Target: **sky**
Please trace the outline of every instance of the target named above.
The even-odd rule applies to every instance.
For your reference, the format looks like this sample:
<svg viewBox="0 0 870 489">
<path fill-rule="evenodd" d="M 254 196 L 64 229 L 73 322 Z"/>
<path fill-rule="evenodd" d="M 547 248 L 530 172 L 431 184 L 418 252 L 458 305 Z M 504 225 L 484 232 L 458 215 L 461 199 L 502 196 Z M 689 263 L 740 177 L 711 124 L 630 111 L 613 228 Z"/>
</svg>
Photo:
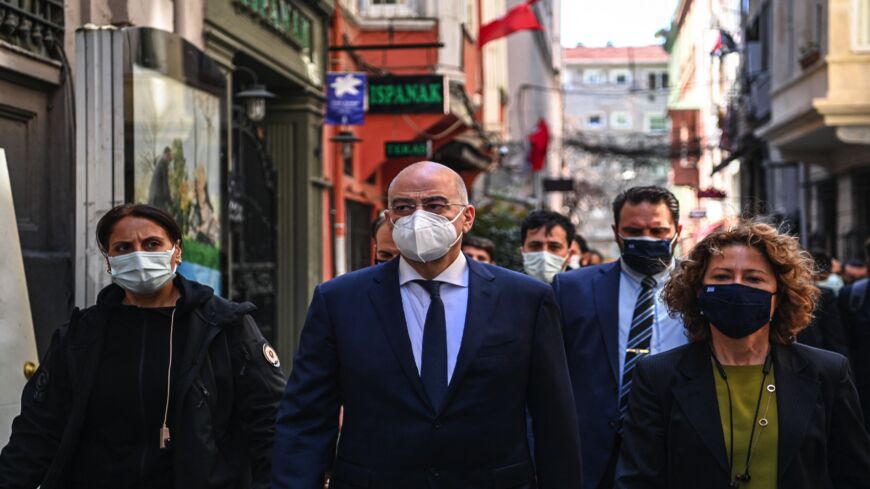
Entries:
<svg viewBox="0 0 870 489">
<path fill-rule="evenodd" d="M 579 42 L 588 47 L 605 46 L 609 41 L 618 46 L 661 44 L 661 39 L 656 39 L 655 34 L 658 30 L 668 27 L 678 0 L 561 0 L 562 17 L 561 22 L 562 46 L 573 47 Z"/>
</svg>

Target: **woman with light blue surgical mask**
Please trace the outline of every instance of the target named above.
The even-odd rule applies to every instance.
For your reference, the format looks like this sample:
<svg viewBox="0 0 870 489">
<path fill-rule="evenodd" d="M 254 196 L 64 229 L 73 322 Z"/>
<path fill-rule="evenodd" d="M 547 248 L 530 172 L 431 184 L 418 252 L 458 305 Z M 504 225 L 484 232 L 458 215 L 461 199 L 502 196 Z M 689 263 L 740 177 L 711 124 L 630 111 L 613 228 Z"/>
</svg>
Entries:
<svg viewBox="0 0 870 489">
<path fill-rule="evenodd" d="M 112 487 L 269 487 L 272 429 L 284 382 L 277 353 L 262 336 L 250 314 L 255 306 L 230 302 L 216 296 L 211 288 L 176 274 L 182 259 L 182 230 L 166 211 L 143 204 L 124 204 L 109 211 L 97 224 L 97 239 L 113 283 L 101 290 L 95 306 L 73 312 L 70 322 L 55 334 L 45 359 L 24 389 L 21 414 L 15 419 L 9 443 L 0 454 L 0 487 L 65 487 L 70 489 Z"/>
</svg>

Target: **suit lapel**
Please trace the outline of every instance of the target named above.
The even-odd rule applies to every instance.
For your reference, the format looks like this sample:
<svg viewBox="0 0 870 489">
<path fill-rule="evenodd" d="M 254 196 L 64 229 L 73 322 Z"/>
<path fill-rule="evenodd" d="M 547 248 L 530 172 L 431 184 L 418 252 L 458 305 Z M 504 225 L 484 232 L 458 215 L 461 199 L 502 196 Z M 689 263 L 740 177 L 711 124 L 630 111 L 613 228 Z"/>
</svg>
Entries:
<svg viewBox="0 0 870 489">
<path fill-rule="evenodd" d="M 777 389 L 778 425 L 779 438 L 778 443 L 778 479 L 782 480 L 783 475 L 799 449 L 803 438 L 816 405 L 816 401 L 820 393 L 819 382 L 808 374 L 809 362 L 804 358 L 792 347 L 776 347 L 774 357 L 774 372 Z"/>
<path fill-rule="evenodd" d="M 442 408 L 447 405 L 455 394 L 470 365 L 476 356 L 484 338 L 496 308 L 497 291 L 494 282 L 494 276 L 483 266 L 474 261 L 468 259 L 469 273 L 468 305 L 462 340 L 456 364 Z"/>
<path fill-rule="evenodd" d="M 593 287 L 596 312 L 599 325 L 604 342 L 614 381 L 618 381 L 619 373 L 618 341 L 619 329 L 619 290 L 620 268 L 617 262 L 608 268 L 602 267 L 598 276 L 594 278 Z"/>
<path fill-rule="evenodd" d="M 676 384 L 672 389 L 675 400 L 683 413 L 702 440 L 704 444 L 725 472 L 729 473 L 728 462 L 725 451 L 725 442 L 720 417 L 715 415 L 719 410 L 708 347 L 705 343 L 697 343 L 687 349 L 683 358 L 677 367 L 683 374 L 684 381 Z"/>
<path fill-rule="evenodd" d="M 414 360 L 403 309 L 403 305 L 400 290 L 398 272 L 399 259 L 394 259 L 380 267 L 380 273 L 375 276 L 376 285 L 369 289 L 369 297 L 380 319 L 380 323 L 386 337 L 401 367 L 413 388 L 425 405 L 431 407 Z"/>
</svg>

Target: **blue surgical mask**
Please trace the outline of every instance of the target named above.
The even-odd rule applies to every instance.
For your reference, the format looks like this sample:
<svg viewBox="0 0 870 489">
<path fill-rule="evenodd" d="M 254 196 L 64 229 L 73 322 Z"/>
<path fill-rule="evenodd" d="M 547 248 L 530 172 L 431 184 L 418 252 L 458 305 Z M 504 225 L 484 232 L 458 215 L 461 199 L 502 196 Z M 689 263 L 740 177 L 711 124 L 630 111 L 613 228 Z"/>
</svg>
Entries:
<svg viewBox="0 0 870 489">
<path fill-rule="evenodd" d="M 624 237 L 620 235 L 623 241 L 622 258 L 628 266 L 639 273 L 646 275 L 655 275 L 667 269 L 672 260 L 673 254 L 672 255 L 673 243 L 676 237 L 669 239 L 658 239 L 646 237 Z"/>
<path fill-rule="evenodd" d="M 699 304 L 702 315 L 719 331 L 728 337 L 736 339 L 743 338 L 757 331 L 771 321 L 771 313 L 772 293 L 756 288 L 738 284 L 726 284 L 724 285 L 703 285 L 699 298 Z"/>
</svg>

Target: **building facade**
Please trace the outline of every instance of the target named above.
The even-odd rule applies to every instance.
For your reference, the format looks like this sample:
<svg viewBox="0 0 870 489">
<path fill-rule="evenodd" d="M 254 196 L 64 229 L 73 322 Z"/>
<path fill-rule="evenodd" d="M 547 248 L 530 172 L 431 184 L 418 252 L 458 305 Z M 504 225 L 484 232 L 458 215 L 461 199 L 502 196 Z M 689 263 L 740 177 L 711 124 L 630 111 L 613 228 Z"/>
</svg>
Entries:
<svg viewBox="0 0 870 489">
<path fill-rule="evenodd" d="M 63 6 L 50 1 L 36 9 L 23 8 L 20 1 L 2 1 L 0 5 L 0 148 L 5 149 L 32 313 L 37 332 L 37 342 L 41 352 L 46 348 L 52 331 L 66 321 L 74 302 L 73 284 L 74 226 L 71 210 L 74 204 L 74 134 L 71 129 L 74 116 L 71 74 L 74 70 L 70 57 L 72 32 L 78 24 L 71 23 Z"/>
<path fill-rule="evenodd" d="M 756 185 L 763 193 L 770 212 L 781 217 L 794 231 L 800 232 L 804 246 L 824 250 L 843 260 L 863 259 L 863 242 L 870 233 L 870 112 L 870 25 L 866 21 L 870 12 L 870 3 L 862 0 L 816 0 L 798 3 L 767 1 L 749 1 L 743 17 L 747 56 L 743 68 L 743 75 L 759 109 L 745 126 L 746 138 L 763 149 L 757 153 L 760 164 Z"/>
<path fill-rule="evenodd" d="M 668 105 L 671 138 L 672 186 L 681 204 L 681 222 L 683 226 L 683 248 L 688 249 L 705 236 L 741 214 L 742 206 L 740 180 L 741 165 L 739 159 L 732 158 L 730 121 L 735 120 L 734 111 L 740 108 L 738 77 L 740 57 L 736 52 L 716 51 L 726 36 L 740 43 L 740 2 L 736 0 L 715 0 L 711 2 L 680 0 L 674 15 L 665 46 L 670 55 L 669 77 L 672 85 Z"/>
<path fill-rule="evenodd" d="M 561 193 L 544 193 L 543 179 L 567 176 L 562 154 L 563 98 L 561 87 L 561 73 L 562 69 L 560 23 L 561 0 L 539 0 L 532 7 L 542 27 L 540 31 L 522 31 L 488 44 L 487 49 L 505 50 L 507 57 L 507 81 L 504 101 L 506 102 L 507 138 L 500 149 L 499 164 L 496 170 L 490 173 L 478 189 L 482 195 L 499 200 L 505 200 L 529 207 L 546 207 L 562 211 L 568 211 Z M 549 135 L 549 142 L 543 170 L 537 173 L 531 172 L 528 157 L 530 147 L 528 139 L 542 120 L 546 124 Z M 526 0 L 506 0 L 505 8 L 509 10 L 522 4 Z"/>
<path fill-rule="evenodd" d="M 201 119 L 215 139 L 194 141 L 193 151 L 184 143 L 167 140 L 165 152 L 174 168 L 184 169 L 174 177 L 185 186 L 169 190 L 175 201 L 182 188 L 191 195 L 182 207 L 170 209 L 182 220 L 195 219 L 196 235 L 215 244 L 207 249 L 190 242 L 185 257 L 212 251 L 215 287 L 224 297 L 255 302 L 258 323 L 286 360 L 292 355 L 314 286 L 323 279 L 323 250 L 320 244 L 324 200 L 329 187 L 322 177 L 322 120 L 329 23 L 334 8 L 332 1 L 165 0 L 141 1 L 94 0 L 82 2 L 0 1 L 0 145 L 7 153 L 37 342 L 42 353 L 53 330 L 65 322 L 72 307 L 93 305 L 96 291 L 109 282 L 94 236 L 96 221 L 105 211 L 122 202 L 154 200 L 140 197 L 141 182 L 124 171 L 137 172 L 141 157 L 160 165 L 160 157 L 139 155 L 123 144 L 128 136 L 123 113 L 128 107 L 117 96 L 127 89 L 126 80 L 136 92 L 137 77 L 120 78 L 121 51 L 103 33 L 133 34 L 152 50 L 146 53 L 154 66 L 183 66 L 182 58 L 198 59 L 211 68 L 223 93 L 192 92 L 212 104 L 162 108 L 183 122 Z M 274 96 L 252 113 L 244 91 L 261 84 Z M 96 141 L 95 134 L 108 136 Z"/>
<path fill-rule="evenodd" d="M 477 45 L 477 35 L 481 20 L 504 15 L 498 0 L 402 1 L 387 3 L 351 0 L 338 1 L 329 41 L 333 47 L 329 62 L 329 71 L 366 73 L 369 84 L 369 108 L 362 125 L 331 125 L 324 128 L 324 174 L 331 187 L 330 194 L 322 203 L 325 215 L 323 241 L 325 278 L 372 264 L 371 221 L 385 208 L 388 184 L 398 172 L 413 162 L 429 159 L 449 166 L 461 175 L 470 189 L 479 175 L 490 168 L 505 126 L 505 49 L 496 41 L 481 51 Z M 437 84 L 444 95 L 443 106 L 434 110 L 418 110 L 411 98 L 395 103 L 390 110 L 373 110 L 382 97 L 373 95 L 372 86 L 387 83 L 399 90 L 408 83 L 414 84 L 421 80 Z M 406 155 L 388 150 L 393 144 L 424 148 L 425 152 Z M 339 136 L 355 138 L 356 142 L 344 143 Z"/>
<path fill-rule="evenodd" d="M 610 226 L 613 221 L 611 203 L 613 196 L 626 187 L 637 185 L 666 185 L 668 181 L 668 125 L 667 108 L 669 83 L 668 56 L 661 46 L 611 47 L 576 47 L 563 49 L 563 79 L 565 114 L 565 153 L 570 171 L 578 189 L 572 203 L 572 218 L 591 247 L 610 257 L 619 256 Z"/>
</svg>

